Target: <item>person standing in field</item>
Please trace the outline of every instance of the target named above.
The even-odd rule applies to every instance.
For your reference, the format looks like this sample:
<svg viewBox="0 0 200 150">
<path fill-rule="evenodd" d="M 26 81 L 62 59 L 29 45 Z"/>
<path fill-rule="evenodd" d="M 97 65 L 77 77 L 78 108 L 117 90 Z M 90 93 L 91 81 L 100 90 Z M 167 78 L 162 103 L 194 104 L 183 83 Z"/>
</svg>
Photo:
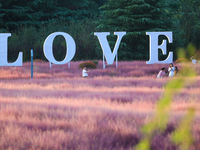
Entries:
<svg viewBox="0 0 200 150">
<path fill-rule="evenodd" d="M 197 64 L 197 61 L 193 55 L 190 59 L 191 59 L 193 64 Z"/>
<path fill-rule="evenodd" d="M 179 67 L 175 66 L 174 76 L 177 76 L 178 74 L 178 68 Z"/>
<path fill-rule="evenodd" d="M 159 72 L 157 76 L 157 78 L 162 78 L 166 75 L 165 70 L 165 68 L 162 68 Z"/>
<path fill-rule="evenodd" d="M 82 77 L 85 77 L 83 78 L 88 77 L 88 72 L 90 72 L 90 69 L 89 71 L 85 70 L 88 68 L 84 67 L 82 71 Z"/>
<path fill-rule="evenodd" d="M 168 71 L 169 73 L 169 77 L 173 77 L 174 76 L 174 72 L 175 68 L 174 68 L 172 63 L 170 63 Z"/>
</svg>

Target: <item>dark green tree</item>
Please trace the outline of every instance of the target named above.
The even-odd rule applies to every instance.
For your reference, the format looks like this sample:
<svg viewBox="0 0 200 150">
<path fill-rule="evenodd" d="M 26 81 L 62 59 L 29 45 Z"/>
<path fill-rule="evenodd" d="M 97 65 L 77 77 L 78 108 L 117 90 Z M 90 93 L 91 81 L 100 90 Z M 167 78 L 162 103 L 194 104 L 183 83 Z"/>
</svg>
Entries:
<svg viewBox="0 0 200 150">
<path fill-rule="evenodd" d="M 101 1 L 97 0 L 75 0 L 77 1 L 69 0 L 1 0 L 0 5 L 0 32 L 11 32 L 12 36 L 8 40 L 8 57 L 9 61 L 15 61 L 17 58 L 19 52 L 23 52 L 23 57 L 24 61 L 30 61 L 30 49 L 34 49 L 34 59 L 45 59 L 43 52 L 43 43 L 47 36 L 54 32 L 59 31 L 69 33 L 74 39 L 76 43 L 77 50 L 75 55 L 74 60 L 87 59 L 96 59 L 95 46 L 95 42 L 96 40 L 93 34 L 91 34 L 94 30 L 95 26 L 93 22 L 99 15 L 98 7 L 103 4 L 105 0 Z M 62 60 L 66 53 L 66 48 L 65 41 L 62 36 L 57 36 L 54 41 L 54 55 L 57 60 Z"/>
<path fill-rule="evenodd" d="M 18 56 L 19 52 L 23 52 L 23 60 L 26 61 L 30 61 L 30 50 L 33 49 L 34 53 L 34 59 L 41 59 L 46 60 L 43 51 L 43 45 L 45 40 L 50 34 L 54 32 L 58 32 L 58 31 L 67 33 L 71 35 L 75 41 L 76 45 L 76 54 L 73 60 L 91 60 L 96 59 L 95 47 L 95 43 L 96 39 L 94 35 L 90 34 L 94 31 L 95 25 L 91 23 L 94 19 L 86 19 L 82 20 L 77 20 L 76 22 L 72 21 L 68 23 L 69 22 L 52 22 L 45 26 L 40 26 L 38 29 L 32 26 L 28 27 L 27 26 L 23 27 L 21 27 L 16 31 L 12 34 L 12 36 L 8 38 L 8 60 L 12 62 L 16 60 Z M 65 39 L 61 36 L 57 36 L 54 41 L 53 44 L 53 51 L 55 59 L 59 61 L 62 61 L 66 55 L 66 43 Z"/>
<path fill-rule="evenodd" d="M 174 18 L 177 21 L 174 27 L 175 33 L 179 46 L 184 47 L 186 47 L 189 43 L 193 43 L 194 44 L 199 48 L 200 48 L 200 36 L 199 38 L 200 32 L 200 2 L 199 0 L 195 1 L 191 0 L 179 0 L 179 7 L 174 13 Z"/>
<path fill-rule="evenodd" d="M 12 31 L 16 30 L 20 26 L 28 25 L 29 26 L 37 26 L 37 27 L 41 24 L 47 24 L 50 22 L 69 21 L 76 20 L 93 17 L 95 15 L 95 11 L 98 10 L 98 6 L 94 1 L 90 0 L 79 0 L 75 1 L 71 0 L 3 0 L 1 1 L 0 10 L 0 27 L 5 29 L 5 28 L 12 32 Z"/>
<path fill-rule="evenodd" d="M 39 0 L 19 0 L 21 1 L 15 0 L 2 0 L 1 3 L 0 13 L 2 17 L 3 22 L 1 22 L 1 28 L 7 29 L 11 31 L 15 30 L 19 25 L 36 25 L 40 23 L 40 18 L 41 12 L 38 11 L 38 12 L 33 9 L 33 8 L 37 6 L 37 3 L 39 3 Z"/>
<path fill-rule="evenodd" d="M 103 13 L 100 20 L 96 21 L 97 25 L 97 30 L 102 31 L 111 31 L 109 32 L 118 31 L 126 31 L 127 35 L 122 39 L 122 44 L 119 50 L 119 58 L 128 60 L 137 59 L 143 59 L 147 60 L 149 56 L 149 45 L 148 36 L 146 36 L 146 31 L 167 31 L 171 29 L 172 22 L 168 15 L 167 11 L 168 5 L 164 1 L 158 0 L 109 0 L 99 9 L 103 9 Z M 110 43 L 112 47 L 115 42 L 115 38 L 110 37 Z"/>
<path fill-rule="evenodd" d="M 104 4 L 106 4 L 104 3 L 108 0 L 94 0 L 95 3 L 99 5 L 97 6 L 102 6 Z"/>
<path fill-rule="evenodd" d="M 0 14 L 0 29 L 2 29 L 3 21 L 2 16 L 3 18 L 4 14 Z M 2 6 L 0 2 L 0 10 Z"/>
</svg>

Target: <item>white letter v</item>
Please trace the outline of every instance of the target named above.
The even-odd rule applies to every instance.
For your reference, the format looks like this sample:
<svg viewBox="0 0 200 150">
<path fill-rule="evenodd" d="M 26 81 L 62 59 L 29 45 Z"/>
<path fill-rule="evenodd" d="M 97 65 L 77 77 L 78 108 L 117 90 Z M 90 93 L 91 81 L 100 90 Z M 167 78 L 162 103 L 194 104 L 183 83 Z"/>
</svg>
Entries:
<svg viewBox="0 0 200 150">
<path fill-rule="evenodd" d="M 110 47 L 106 37 L 108 37 L 106 36 L 111 34 L 108 32 L 96 32 L 93 34 L 97 36 L 101 46 L 102 50 L 105 55 L 107 62 L 108 65 L 114 64 L 113 63 L 118 50 L 120 44 L 123 36 L 126 35 L 126 32 L 113 32 L 115 33 L 113 34 L 118 36 L 114 49 L 113 53 L 112 54 L 111 49 Z"/>
</svg>

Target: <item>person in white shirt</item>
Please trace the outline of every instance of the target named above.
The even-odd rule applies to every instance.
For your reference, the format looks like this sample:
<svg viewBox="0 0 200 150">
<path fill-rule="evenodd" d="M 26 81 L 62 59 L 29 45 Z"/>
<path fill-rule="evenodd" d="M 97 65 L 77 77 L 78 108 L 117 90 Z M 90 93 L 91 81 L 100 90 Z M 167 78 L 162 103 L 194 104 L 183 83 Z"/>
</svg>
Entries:
<svg viewBox="0 0 200 150">
<path fill-rule="evenodd" d="M 88 77 L 88 72 L 90 72 L 90 69 L 89 71 L 85 70 L 87 69 L 85 66 L 82 72 L 82 77 Z"/>
<path fill-rule="evenodd" d="M 172 63 L 170 63 L 168 71 L 169 73 L 169 77 L 173 77 L 174 75 L 175 66 L 174 68 Z"/>
<path fill-rule="evenodd" d="M 193 55 L 190 59 L 191 59 L 193 64 L 197 64 L 197 61 Z"/>
</svg>

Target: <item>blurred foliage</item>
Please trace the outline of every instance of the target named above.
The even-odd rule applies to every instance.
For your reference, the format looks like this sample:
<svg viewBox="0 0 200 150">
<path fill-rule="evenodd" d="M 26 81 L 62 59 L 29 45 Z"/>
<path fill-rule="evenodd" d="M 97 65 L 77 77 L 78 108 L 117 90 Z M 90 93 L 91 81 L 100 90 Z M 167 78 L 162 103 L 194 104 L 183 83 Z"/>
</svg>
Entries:
<svg viewBox="0 0 200 150">
<path fill-rule="evenodd" d="M 191 107 L 188 111 L 188 112 L 185 117 L 180 124 L 177 130 L 173 133 L 171 139 L 172 137 L 172 141 L 177 145 L 180 145 L 180 149 L 183 150 L 188 150 L 190 146 L 193 142 L 193 137 L 191 131 L 191 125 L 193 122 L 193 121 L 195 114 L 195 110 L 192 108 Z"/>
<path fill-rule="evenodd" d="M 196 76 L 196 74 L 194 70 L 192 68 L 190 64 L 184 64 L 183 68 L 182 68 L 177 77 L 171 79 L 167 85 L 163 88 L 165 89 L 164 94 L 161 99 L 157 102 L 155 113 L 151 121 L 145 125 L 142 129 L 143 136 L 143 140 L 137 145 L 137 149 L 140 150 L 150 150 L 151 146 L 150 147 L 150 142 L 154 135 L 155 131 L 158 131 L 163 132 L 166 128 L 169 121 L 169 113 L 171 108 L 171 104 L 174 96 L 177 93 L 185 86 L 188 81 L 194 82 L 194 78 L 192 77 Z M 194 108 L 190 108 L 188 111 L 187 115 L 183 118 L 181 123 L 180 123 L 178 128 L 176 129 L 174 133 L 172 133 L 171 140 L 176 144 L 183 150 L 189 149 L 189 148 L 192 143 L 191 125 L 194 118 L 194 112 L 195 112 Z M 196 49 L 194 46 L 190 45 L 189 44 L 188 49 L 189 53 L 194 53 L 192 52 Z M 181 51 L 180 50 L 178 56 L 179 56 L 186 59 L 188 57 Z M 190 78 L 189 80 L 187 79 Z"/>
<path fill-rule="evenodd" d="M 176 60 L 176 63 L 184 63 L 188 62 L 188 60 L 184 58 L 180 58 Z"/>
</svg>

